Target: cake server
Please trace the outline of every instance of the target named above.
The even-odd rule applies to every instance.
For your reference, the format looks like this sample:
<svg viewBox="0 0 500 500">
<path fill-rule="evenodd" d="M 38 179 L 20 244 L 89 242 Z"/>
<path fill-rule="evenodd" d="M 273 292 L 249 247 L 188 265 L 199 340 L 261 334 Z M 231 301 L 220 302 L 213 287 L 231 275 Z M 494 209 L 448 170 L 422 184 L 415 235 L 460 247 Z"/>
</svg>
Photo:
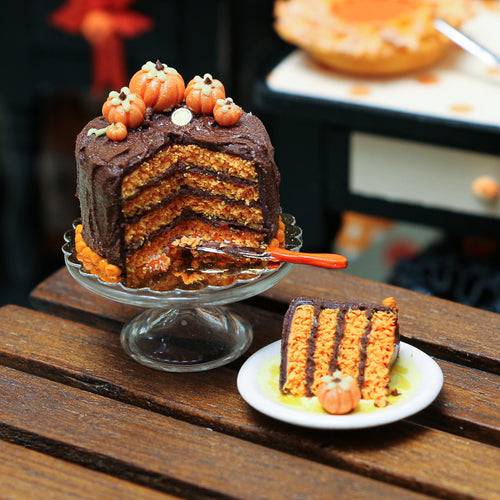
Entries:
<svg viewBox="0 0 500 500">
<path fill-rule="evenodd" d="M 175 246 L 190 250 L 194 250 L 225 255 L 237 258 L 243 258 L 260 259 L 278 262 L 285 262 L 297 264 L 311 265 L 318 267 L 334 269 L 343 269 L 347 267 L 348 262 L 347 258 L 341 255 L 329 253 L 308 253 L 288 250 L 280 247 L 268 247 L 264 252 L 248 249 L 234 248 L 230 246 L 220 247 L 214 247 L 206 245 L 191 245 L 187 243 L 180 242 L 176 242 Z"/>
<path fill-rule="evenodd" d="M 500 67 L 500 58 L 474 40 L 469 37 L 442 19 L 438 18 L 434 20 L 434 28 L 441 33 L 463 49 L 486 64 L 491 67 Z"/>
</svg>

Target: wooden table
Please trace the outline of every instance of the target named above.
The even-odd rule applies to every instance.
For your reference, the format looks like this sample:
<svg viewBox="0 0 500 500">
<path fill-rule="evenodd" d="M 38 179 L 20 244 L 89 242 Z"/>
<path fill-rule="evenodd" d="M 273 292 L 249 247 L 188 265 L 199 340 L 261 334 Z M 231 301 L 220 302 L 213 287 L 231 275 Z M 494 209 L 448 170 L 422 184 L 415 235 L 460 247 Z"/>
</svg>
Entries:
<svg viewBox="0 0 500 500">
<path fill-rule="evenodd" d="M 7 305 L 0 310 L 0 497 L 9 499 L 44 498 L 206 498 L 396 498 L 500 498 L 500 476 L 499 347 L 500 315 L 494 314 L 341 273 L 297 266 L 287 278 L 263 295 L 231 306 L 251 321 L 255 337 L 249 352 L 241 359 L 220 369 L 192 374 L 163 373 L 146 368 L 129 358 L 120 346 L 118 334 L 122 324 L 138 311 L 90 294 L 61 269 L 38 286 L 30 296 L 37 311 Z M 445 377 L 444 388 L 434 404 L 409 419 L 377 428 L 352 431 L 323 431 L 301 428 L 276 421 L 253 410 L 240 396 L 235 385 L 238 369 L 247 356 L 280 337 L 283 314 L 291 298 L 299 294 L 377 302 L 392 294 L 399 301 L 402 339 L 436 357 Z"/>
</svg>

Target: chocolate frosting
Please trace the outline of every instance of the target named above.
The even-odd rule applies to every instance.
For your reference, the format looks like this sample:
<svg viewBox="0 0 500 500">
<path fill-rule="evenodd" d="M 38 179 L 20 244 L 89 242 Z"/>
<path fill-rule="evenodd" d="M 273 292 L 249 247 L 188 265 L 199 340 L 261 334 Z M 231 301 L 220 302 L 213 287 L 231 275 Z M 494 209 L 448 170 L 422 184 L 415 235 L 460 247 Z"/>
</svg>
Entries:
<svg viewBox="0 0 500 500">
<path fill-rule="evenodd" d="M 270 242 L 278 229 L 279 209 L 279 189 L 280 175 L 274 161 L 274 150 L 264 125 L 257 117 L 249 113 L 244 113 L 236 125 L 229 127 L 219 126 L 211 115 L 195 115 L 190 123 L 180 126 L 173 124 L 168 113 L 153 113 L 148 116 L 140 127 L 129 131 L 126 139 L 122 141 L 111 141 L 104 135 L 87 134 L 91 128 L 102 129 L 109 124 L 104 117 L 98 117 L 89 122 L 77 136 L 75 153 L 77 165 L 77 195 L 80 201 L 84 238 L 91 248 L 114 264 L 123 266 L 125 250 L 123 241 L 124 221 L 122 211 L 121 187 L 123 178 L 162 149 L 174 144 L 187 145 L 193 144 L 213 151 L 226 153 L 254 162 L 258 173 L 261 203 L 264 219 L 264 229 L 267 235 L 266 243 Z"/>
</svg>

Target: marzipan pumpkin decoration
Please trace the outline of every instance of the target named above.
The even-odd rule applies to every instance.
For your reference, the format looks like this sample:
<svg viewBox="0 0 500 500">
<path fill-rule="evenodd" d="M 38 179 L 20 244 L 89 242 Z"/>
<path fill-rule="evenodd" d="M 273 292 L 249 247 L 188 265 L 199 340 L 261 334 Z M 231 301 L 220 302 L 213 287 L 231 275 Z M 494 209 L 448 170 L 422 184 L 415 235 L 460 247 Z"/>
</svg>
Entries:
<svg viewBox="0 0 500 500">
<path fill-rule="evenodd" d="M 187 85 L 184 95 L 187 107 L 195 114 L 211 114 L 218 99 L 225 99 L 225 90 L 223 85 L 219 80 L 211 78 L 213 76 L 207 73 L 203 77 L 195 76 Z"/>
<path fill-rule="evenodd" d="M 130 88 L 123 87 L 120 92 L 114 91 L 110 92 L 108 98 L 101 109 L 104 116 L 110 124 L 118 122 L 122 123 L 128 128 L 137 128 L 144 120 L 146 109 L 145 103 L 140 96 L 130 92 Z"/>
<path fill-rule="evenodd" d="M 128 133 L 127 128 L 124 123 L 120 122 L 116 122 L 109 125 L 106 129 L 106 135 L 110 140 L 119 141 L 123 140 L 127 137 Z"/>
<path fill-rule="evenodd" d="M 219 125 L 226 126 L 232 126 L 236 124 L 240 119 L 242 114 L 242 110 L 240 106 L 236 105 L 232 99 L 229 97 L 225 99 L 218 99 L 213 110 L 213 115 L 215 120 Z"/>
<path fill-rule="evenodd" d="M 152 107 L 155 111 L 162 112 L 169 111 L 175 106 L 181 103 L 184 98 L 185 85 L 182 76 L 173 68 L 171 68 L 157 60 L 156 63 L 149 61 L 133 76 L 129 84 L 130 90 L 140 96 L 144 101 L 147 107 Z"/>
<path fill-rule="evenodd" d="M 357 384 L 351 376 L 344 377 L 338 369 L 332 376 L 326 376 L 322 378 L 322 381 L 318 387 L 316 394 L 321 405 L 329 414 L 345 414 L 357 407 L 361 398 L 360 390 Z"/>
</svg>

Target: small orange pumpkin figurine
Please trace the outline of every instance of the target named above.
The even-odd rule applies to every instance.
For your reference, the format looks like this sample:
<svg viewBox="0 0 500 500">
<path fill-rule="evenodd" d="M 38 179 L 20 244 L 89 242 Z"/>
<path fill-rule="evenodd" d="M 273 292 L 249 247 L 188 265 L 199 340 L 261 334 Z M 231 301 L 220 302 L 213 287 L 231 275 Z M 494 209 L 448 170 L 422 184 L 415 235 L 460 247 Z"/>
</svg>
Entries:
<svg viewBox="0 0 500 500">
<path fill-rule="evenodd" d="M 119 141 L 123 140 L 127 137 L 128 133 L 127 128 L 124 123 L 120 122 L 116 122 L 109 125 L 106 129 L 106 135 L 110 140 Z"/>
<path fill-rule="evenodd" d="M 199 76 L 195 76 L 187 85 L 184 95 L 187 107 L 195 114 L 211 114 L 218 99 L 225 99 L 225 90 L 223 85 L 218 79 L 213 79 L 211 75 L 206 73 L 203 78 Z"/>
<path fill-rule="evenodd" d="M 122 122 L 127 128 L 136 128 L 143 122 L 146 110 L 146 106 L 142 98 L 131 92 L 129 88 L 123 87 L 120 92 L 114 91 L 110 92 L 108 97 L 102 108 L 102 113 L 109 123 Z"/>
<path fill-rule="evenodd" d="M 129 84 L 131 91 L 142 97 L 147 107 L 151 107 L 156 111 L 161 112 L 168 111 L 183 101 L 184 97 L 185 85 L 182 76 L 173 68 L 171 68 L 157 60 L 156 63 L 149 61 L 133 76 Z"/>
<path fill-rule="evenodd" d="M 361 398 L 360 390 L 357 384 L 352 377 L 344 377 L 338 369 L 332 376 L 326 376 L 322 378 L 322 381 L 318 387 L 316 394 L 321 405 L 329 414 L 345 414 L 353 410 L 358 405 Z"/>
<path fill-rule="evenodd" d="M 232 126 L 236 124 L 240 119 L 242 114 L 242 110 L 240 106 L 236 105 L 232 99 L 228 97 L 229 98 L 223 99 L 218 99 L 213 110 L 214 119 L 219 125 L 226 126 Z"/>
<path fill-rule="evenodd" d="M 476 178 L 472 184 L 471 189 L 473 194 L 480 200 L 488 202 L 492 202 L 496 201 L 499 197 L 500 193 L 500 186 L 498 182 L 493 178 L 489 176 L 484 175 Z"/>
</svg>

